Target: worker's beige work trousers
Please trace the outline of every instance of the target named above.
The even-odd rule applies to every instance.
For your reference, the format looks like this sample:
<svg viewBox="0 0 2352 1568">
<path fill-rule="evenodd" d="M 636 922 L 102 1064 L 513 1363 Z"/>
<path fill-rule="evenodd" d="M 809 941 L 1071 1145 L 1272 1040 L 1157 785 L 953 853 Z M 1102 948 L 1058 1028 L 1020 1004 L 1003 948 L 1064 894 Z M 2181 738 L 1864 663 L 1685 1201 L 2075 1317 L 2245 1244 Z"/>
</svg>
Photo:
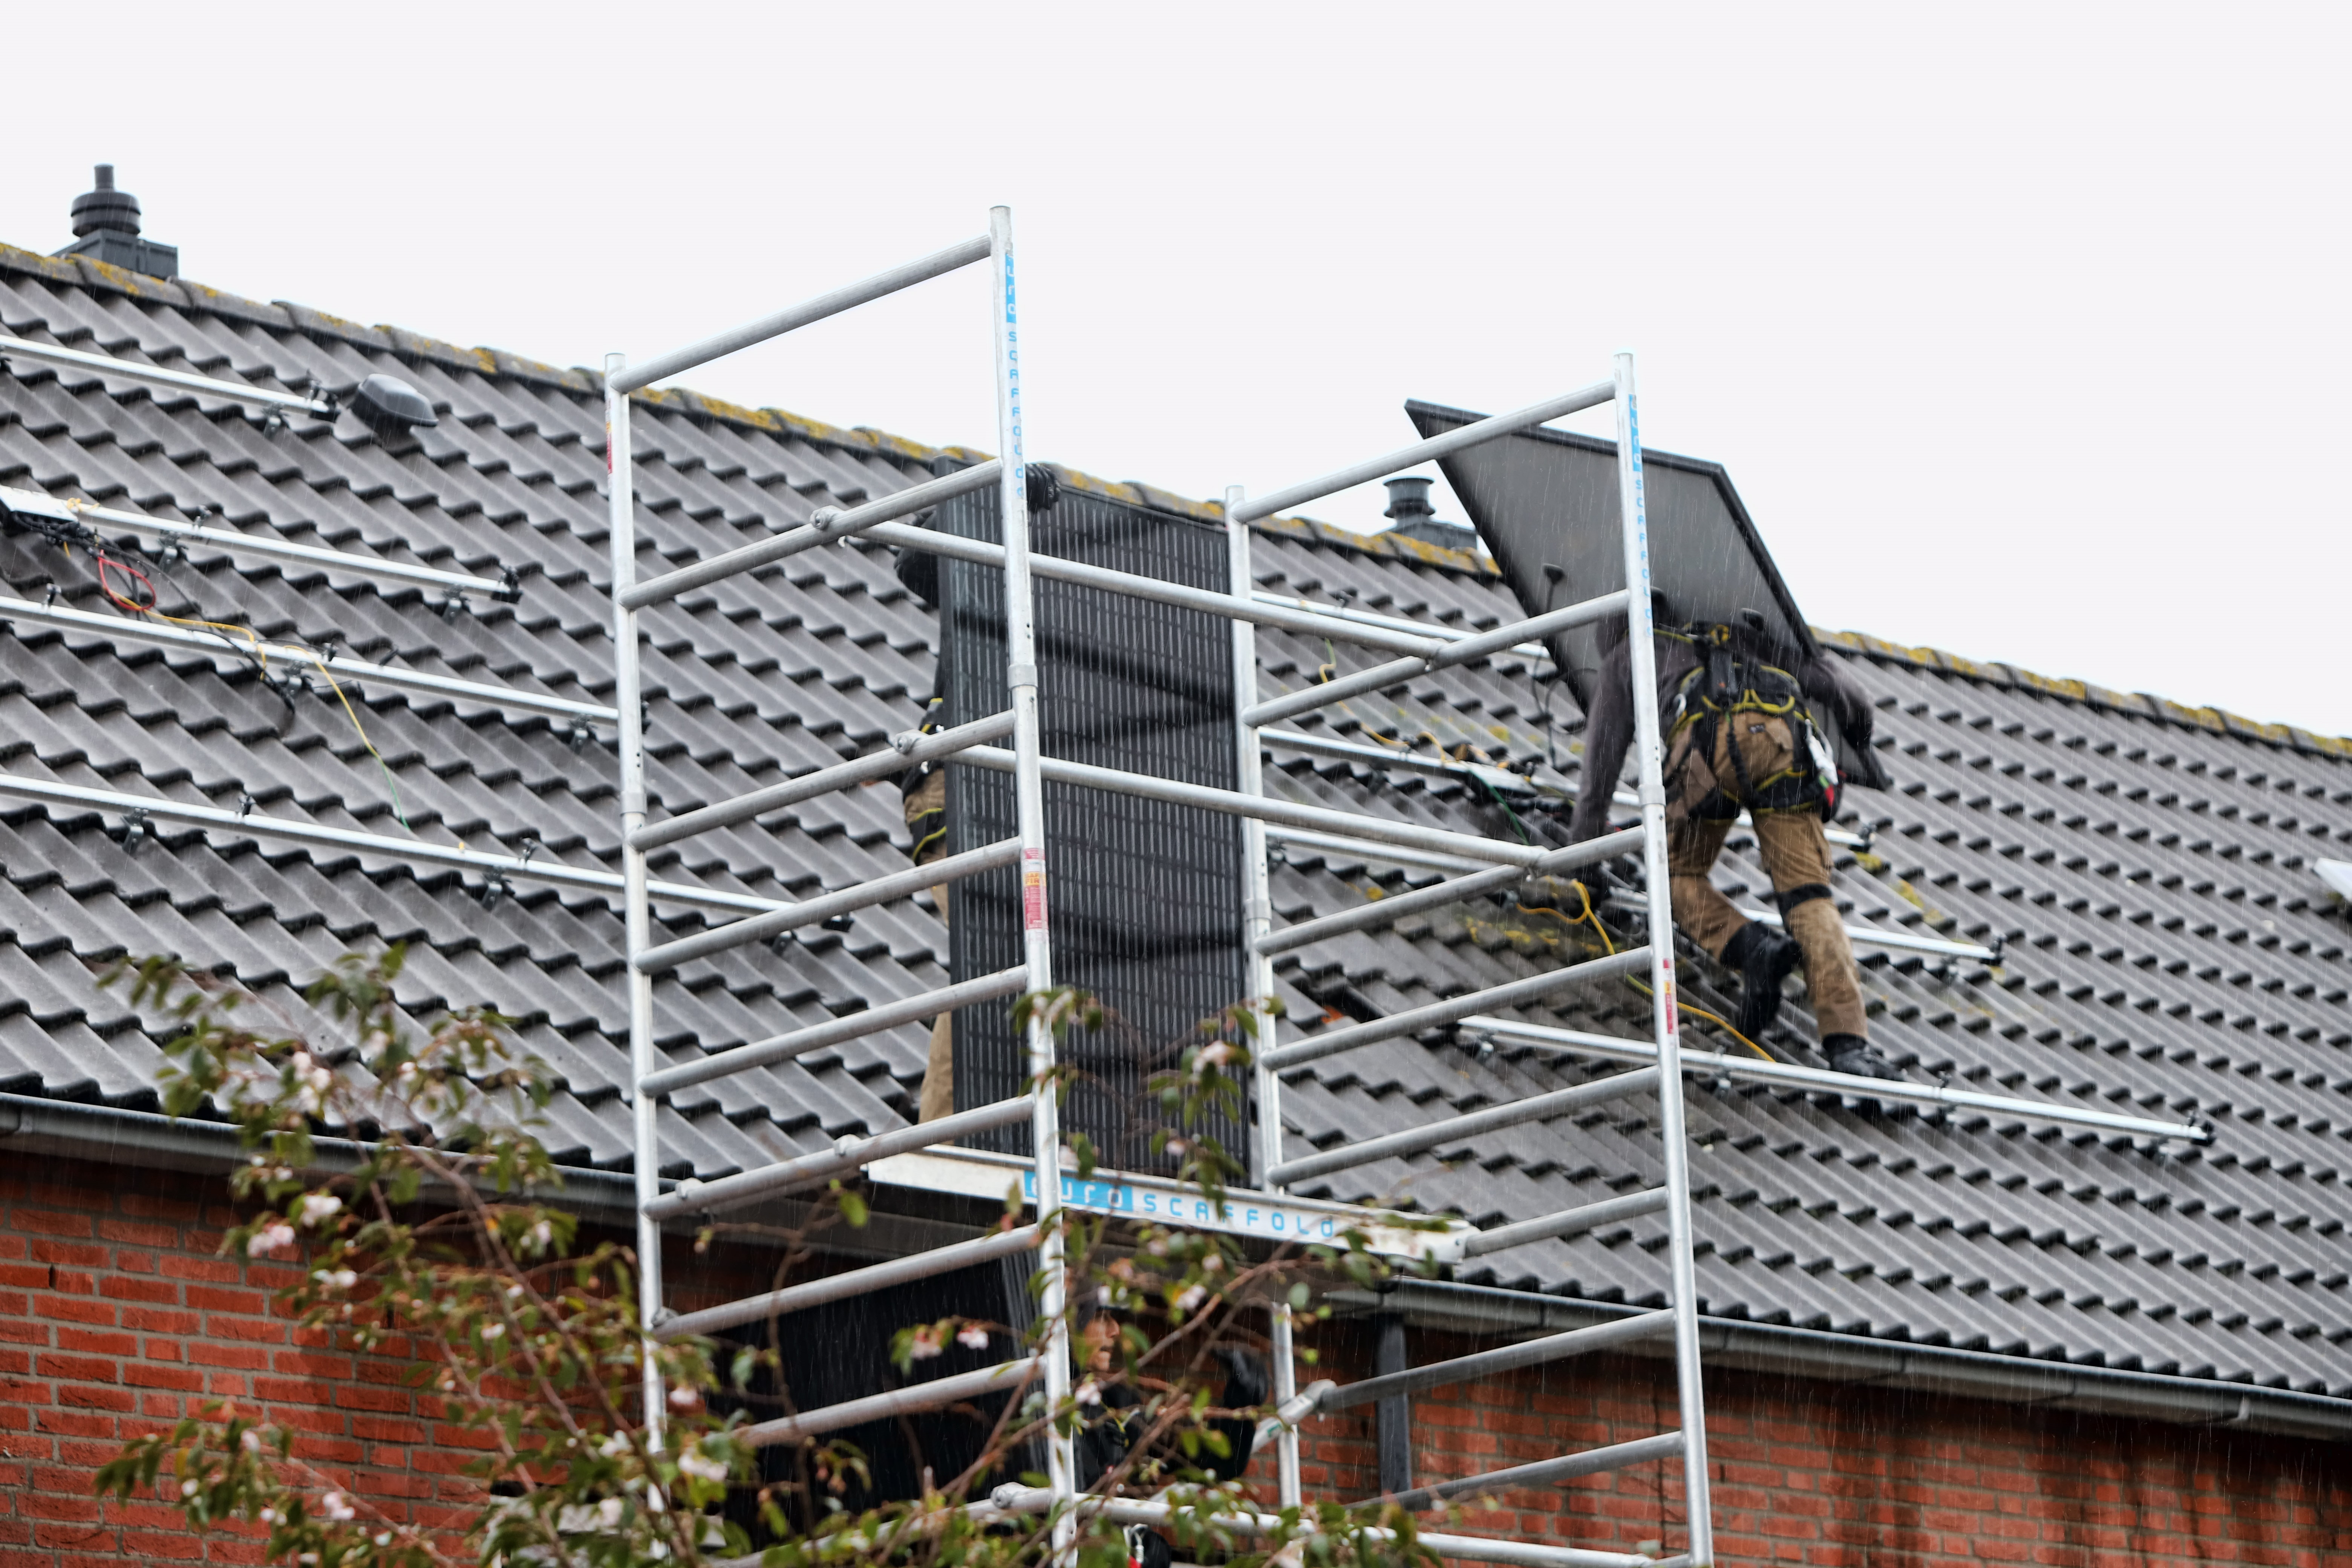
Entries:
<svg viewBox="0 0 2352 1568">
<path fill-rule="evenodd" d="M 952 1015 L 942 1013 L 932 1020 L 926 1068 L 919 1097 L 919 1121 L 927 1122 L 943 1118 L 955 1110 Z M 903 812 L 911 830 L 919 818 L 931 817 L 924 832 L 944 822 L 946 772 L 937 767 L 918 790 L 906 797 Z M 950 918 L 950 885 L 942 883 L 930 889 L 936 910 L 944 925 Z M 941 858 L 946 852 L 943 835 L 920 847 L 918 865 Z"/>
<path fill-rule="evenodd" d="M 1685 934 L 1717 958 L 1748 921 L 1709 879 L 1731 825 L 1692 816 L 1688 809 L 1711 791 L 1704 769 L 1688 767 L 1687 744 L 1670 748 L 1667 784 L 1668 868 L 1674 917 Z M 1820 1032 L 1866 1037 L 1866 1016 L 1852 946 L 1832 899 L 1816 897 L 1784 913 L 1786 926 L 1799 946 Z M 1818 808 L 1767 813 L 1754 818 L 1756 836 L 1773 887 L 1778 893 L 1832 882 L 1832 858 Z M 1762 778 L 1786 765 L 1786 721 L 1743 725 L 1752 715 L 1736 714 L 1717 728 L 1714 773 L 1718 777 L 1732 777 L 1727 752 L 1734 730 L 1739 731 L 1750 778 Z"/>
</svg>

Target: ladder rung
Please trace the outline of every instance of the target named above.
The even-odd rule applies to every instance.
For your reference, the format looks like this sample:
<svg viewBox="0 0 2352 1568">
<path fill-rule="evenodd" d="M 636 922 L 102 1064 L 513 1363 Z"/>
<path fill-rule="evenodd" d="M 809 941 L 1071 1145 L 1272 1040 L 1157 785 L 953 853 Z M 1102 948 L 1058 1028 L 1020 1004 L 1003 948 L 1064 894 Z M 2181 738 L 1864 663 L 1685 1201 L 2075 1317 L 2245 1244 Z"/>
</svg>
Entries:
<svg viewBox="0 0 2352 1568">
<path fill-rule="evenodd" d="M 1482 863 L 1526 867 L 1542 859 L 1549 851 L 1457 832 L 1088 764 L 1043 757 L 1040 763 L 1043 779 L 1294 826 L 1356 833 L 1368 838 L 1473 858 Z M 958 765 L 974 765 L 1009 773 L 1014 768 L 1014 753 L 999 748 L 973 746 L 950 760 Z"/>
<path fill-rule="evenodd" d="M 834 1148 L 709 1182 L 683 1181 L 672 1191 L 642 1205 L 645 1215 L 659 1222 L 687 1214 L 709 1214 L 814 1185 L 854 1172 L 873 1162 L 1027 1120 L 1034 1111 L 1035 1099 L 1026 1095 L 868 1137 L 844 1136 Z"/>
<path fill-rule="evenodd" d="M 658 1096 L 730 1074 L 768 1065 L 964 1006 L 1014 994 L 1026 987 L 1028 972 L 1024 965 L 934 990 L 675 1066 L 647 1076 L 639 1085 L 639 1092 Z"/>
<path fill-rule="evenodd" d="M 1528 866 L 1497 868 L 1402 894 L 1378 899 L 1357 909 L 1273 931 L 1256 942 L 1256 951 L 1269 956 L 1328 938 L 1361 930 L 1383 928 L 1421 910 L 1451 904 L 1485 893 L 1512 887 L 1529 877 L 1555 874 L 1643 847 L 1643 830 L 1634 827 L 1548 853 Z"/>
<path fill-rule="evenodd" d="M 1042 1357 L 1033 1355 L 989 1368 L 941 1377 L 895 1390 L 743 1427 L 739 1439 L 754 1447 L 800 1440 L 900 1415 L 929 1411 L 992 1394 L 1019 1391 L 1039 1372 Z"/>
<path fill-rule="evenodd" d="M 1034 577 L 1093 587 L 1215 616 L 1427 658 L 1452 645 L 1447 638 L 1366 620 L 1356 620 L 1255 595 L 1241 596 L 1048 555 L 1035 554 L 1029 559 Z M 1005 557 L 1001 544 L 940 534 L 937 531 L 886 524 L 866 531 L 876 541 L 984 565 L 1002 566 Z"/>
<path fill-rule="evenodd" d="M 1494 416 L 1376 458 L 1248 500 L 1234 510 L 1235 521 L 1248 522 L 1397 472 L 1570 414 L 1612 401 L 1615 395 L 1614 383 L 1599 384 L 1510 413 Z"/>
<path fill-rule="evenodd" d="M 695 835 L 731 826 L 833 792 L 898 773 L 922 762 L 937 760 L 969 747 L 1011 734 L 1014 717 L 1009 710 L 925 736 L 910 731 L 894 738 L 887 749 L 814 771 L 749 794 L 693 810 L 646 826 L 631 836 L 630 846 L 646 852 Z"/>
<path fill-rule="evenodd" d="M 1011 837 L 996 844 L 864 882 L 768 914 L 730 922 L 686 938 L 654 947 L 639 954 L 634 965 L 642 973 L 654 973 L 743 944 L 766 940 L 789 930 L 819 923 L 837 915 L 908 897 L 920 890 L 1011 863 L 1020 856 L 1020 839 Z"/>
<path fill-rule="evenodd" d="M 1512 1564 L 1518 1568 L 1683 1568 L 1687 1560 L 1654 1560 L 1643 1554 L 1606 1552 L 1535 1542 L 1418 1531 L 1413 1542 L 1440 1558 Z M 1232 1508 L 1206 1514 L 1169 1502 L 1086 1495 L 1075 1500 L 1079 1517 L 1097 1517 L 1120 1524 L 1164 1525 L 1176 1522 L 1178 1514 L 1213 1529 L 1263 1535 L 1286 1525 L 1284 1514 Z M 1033 1515 L 1049 1511 L 1058 1501 L 1051 1489 L 1007 1483 L 991 1493 L 991 1503 L 1003 1514 Z M 1366 1542 L 1393 1542 L 1396 1533 L 1375 1526 L 1355 1531 Z"/>
<path fill-rule="evenodd" d="M 1488 1008 L 1514 1006 L 1531 1002 L 1570 986 L 1636 972 L 1649 965 L 1650 951 L 1645 945 L 1382 1018 L 1318 1034 L 1266 1053 L 1260 1060 L 1269 1069 L 1279 1070 L 1379 1041 L 1459 1022 Z"/>
<path fill-rule="evenodd" d="M 1507 625 L 1469 639 L 1444 645 L 1441 650 L 1423 659 L 1406 658 L 1321 683 L 1255 705 L 1244 711 L 1241 721 L 1249 726 L 1263 726 L 1349 698 L 1378 690 L 1430 671 L 1458 666 L 1505 652 L 1525 638 L 1545 637 L 1624 612 L 1629 599 L 1621 589 L 1539 616 Z"/>
<path fill-rule="evenodd" d="M 1529 1122 L 1555 1119 L 1633 1094 L 1655 1090 L 1659 1081 L 1659 1069 L 1653 1068 L 1620 1074 L 1377 1138 L 1351 1143 L 1274 1166 L 1265 1176 L 1269 1185 L 1281 1186 L 1384 1158 L 1406 1155 L 1450 1144 L 1467 1137 Z"/>
<path fill-rule="evenodd" d="M 982 235 L 655 358 L 612 377 L 611 389 L 625 395 L 684 371 L 989 258 L 993 253 L 991 237 Z"/>
<path fill-rule="evenodd" d="M 1366 1498 L 1353 1507 L 1394 1505 L 1411 1511 L 1424 1511 L 1454 1498 L 1489 1495 L 1518 1489 L 1544 1486 L 1577 1477 L 1599 1474 L 1643 1463 L 1676 1458 L 1684 1449 L 1681 1433 L 1672 1432 L 1428 1486 L 1388 1497 Z"/>
<path fill-rule="evenodd" d="M 1041 1228 L 1034 1224 L 820 1279 L 740 1300 L 667 1319 L 656 1325 L 652 1337 L 664 1342 L 709 1333 L 809 1309 L 864 1293 L 932 1277 L 1038 1247 L 1042 1237 Z"/>
<path fill-rule="evenodd" d="M 830 516 L 821 524 L 803 525 L 634 585 L 618 595 L 623 609 L 638 610 L 738 574 L 761 567 L 830 541 L 867 531 L 892 519 L 906 516 L 961 495 L 990 488 L 1002 480 L 1001 461 L 991 459 Z"/>
<path fill-rule="evenodd" d="M 1327 1388 L 1318 1398 L 1317 1410 L 1327 1413 L 1394 1396 L 1505 1373 L 1671 1333 L 1675 1314 L 1668 1308 L 1367 1379 Z"/>
<path fill-rule="evenodd" d="M 1461 1253 L 1464 1258 L 1480 1257 L 1540 1240 L 1563 1237 L 1661 1211 L 1668 1205 L 1669 1194 L 1662 1187 L 1643 1190 L 1550 1215 L 1480 1232 L 1467 1238 Z"/>
</svg>

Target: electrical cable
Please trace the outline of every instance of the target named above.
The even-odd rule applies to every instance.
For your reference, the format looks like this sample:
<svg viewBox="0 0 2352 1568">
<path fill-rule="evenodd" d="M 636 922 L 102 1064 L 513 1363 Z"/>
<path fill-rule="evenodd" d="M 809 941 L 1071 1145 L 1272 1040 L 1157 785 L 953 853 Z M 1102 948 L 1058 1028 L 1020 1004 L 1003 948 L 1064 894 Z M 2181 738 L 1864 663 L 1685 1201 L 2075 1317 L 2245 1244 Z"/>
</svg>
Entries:
<svg viewBox="0 0 2352 1568">
<path fill-rule="evenodd" d="M 291 706 L 291 697 L 268 677 L 267 649 L 257 633 L 249 626 L 196 616 L 173 616 L 160 609 L 160 593 L 153 579 L 131 561 L 120 558 L 87 523 L 11 513 L 11 519 L 55 544 L 70 557 L 73 545 L 80 542 L 96 562 L 97 584 L 102 595 L 124 613 L 214 632 L 233 648 L 254 659 L 260 679 Z M 368 735 L 352 702 L 318 651 L 303 646 L 299 650 L 313 662 L 343 709 L 362 747 L 375 763 L 390 795 L 394 814 L 404 830 L 415 836 L 395 779 L 384 758 Z M 173 576 L 168 552 L 161 554 L 133 546 L 131 551 L 168 578 Z M 134 582 L 146 590 L 144 602 L 117 592 L 109 576 L 119 574 L 127 588 Z M 240 650 L 229 634 L 244 637 L 247 646 Z M 68 509 L 78 509 L 79 502 L 68 501 Z M 181 590 L 192 605 L 195 598 Z"/>
<path fill-rule="evenodd" d="M 1557 910 L 1518 903 L 1517 909 L 1531 914 L 1549 914 L 1571 927 L 1590 923 L 1602 942 L 1609 956 L 1617 952 L 1612 939 L 1594 910 L 1588 888 L 1580 879 L 1575 882 L 1582 905 L 1582 914 L 1572 918 Z M 1680 1010 L 1710 1022 L 1764 1061 L 1772 1062 L 1780 1060 L 1716 1013 L 1684 1000 Z M 1651 985 L 1627 975 L 1628 984 L 1645 996 L 1654 996 Z"/>
</svg>

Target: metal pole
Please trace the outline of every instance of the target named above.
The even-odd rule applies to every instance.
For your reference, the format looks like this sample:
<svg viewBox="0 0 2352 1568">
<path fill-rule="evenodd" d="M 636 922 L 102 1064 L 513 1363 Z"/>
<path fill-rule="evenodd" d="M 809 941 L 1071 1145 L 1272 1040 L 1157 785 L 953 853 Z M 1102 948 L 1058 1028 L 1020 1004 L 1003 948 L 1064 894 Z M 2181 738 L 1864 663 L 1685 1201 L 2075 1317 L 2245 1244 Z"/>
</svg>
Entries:
<svg viewBox="0 0 2352 1568">
<path fill-rule="evenodd" d="M 629 961 L 623 970 L 629 1017 L 634 1176 L 637 1205 L 636 1241 L 640 1324 L 653 1325 L 663 1309 L 661 1230 L 645 1207 L 659 1196 L 656 1100 L 637 1086 L 658 1067 L 652 1014 L 651 978 L 635 962 L 649 945 L 650 929 L 646 857 L 629 841 L 644 826 L 647 811 L 637 614 L 620 604 L 636 572 L 628 395 L 615 385 L 626 356 L 614 352 L 605 360 L 609 524 L 612 577 L 625 955 Z M 660 1448 L 666 1405 L 662 1380 L 652 1361 L 656 1344 L 649 1337 L 641 1344 L 645 1430 L 649 1447 Z"/>
<path fill-rule="evenodd" d="M 1652 584 L 1633 356 L 1622 351 L 1614 360 L 1621 514 L 1625 570 L 1632 707 L 1636 721 L 1637 796 L 1645 839 L 1644 860 L 1654 1026 L 1658 1044 L 1660 1127 L 1668 1203 L 1669 1263 L 1691 1563 L 1704 1568 L 1714 1562 L 1682 1071 L 1680 1066 L 1660 721 L 1652 608 Z"/>
<path fill-rule="evenodd" d="M 1274 1045 L 1275 1019 L 1271 1008 L 1275 982 L 1271 957 L 1258 950 L 1271 930 L 1270 884 L 1265 823 L 1255 816 L 1244 816 L 1243 824 L 1243 944 L 1246 965 L 1244 990 L 1258 1024 L 1253 1046 L 1253 1101 L 1257 1120 L 1252 1173 L 1262 1183 L 1283 1161 L 1280 1079 L 1265 1059 Z M 1258 700 L 1255 622 L 1237 615 L 1232 620 L 1237 793 L 1253 798 L 1263 795 L 1263 758 L 1255 729 L 1242 717 Z M 1238 601 L 1247 602 L 1254 587 L 1248 524 L 1241 517 L 1245 491 L 1236 485 L 1225 490 L 1224 510 L 1228 535 L 1229 592 Z M 1296 1398 L 1297 1380 L 1291 1310 L 1286 1300 L 1271 1302 L 1269 1333 L 1275 1402 L 1279 1406 Z M 1300 1442 L 1295 1426 L 1284 1425 L 1277 1435 L 1278 1496 L 1284 1508 L 1301 1502 Z"/>
<path fill-rule="evenodd" d="M 1010 208 L 991 208 L 989 237 L 994 284 L 992 306 L 1000 452 L 1007 677 L 1014 719 L 1014 773 L 1024 919 L 1024 959 L 1033 993 L 1054 984 L 1047 922 L 1047 891 L 1034 605 L 1026 492 L 1013 238 Z M 1033 1014 L 1027 1043 L 1038 1222 L 1044 1229 L 1040 1313 L 1048 1329 L 1041 1350 L 1047 1409 L 1056 1418 L 1072 1392 L 1058 1121 L 1052 1030 Z M 1056 1426 L 1047 1429 L 1048 1483 L 1057 1501 L 1075 1496 L 1074 1441 Z M 1076 1520 L 1066 1513 L 1053 1531 L 1056 1552 L 1066 1553 L 1076 1542 Z"/>
</svg>

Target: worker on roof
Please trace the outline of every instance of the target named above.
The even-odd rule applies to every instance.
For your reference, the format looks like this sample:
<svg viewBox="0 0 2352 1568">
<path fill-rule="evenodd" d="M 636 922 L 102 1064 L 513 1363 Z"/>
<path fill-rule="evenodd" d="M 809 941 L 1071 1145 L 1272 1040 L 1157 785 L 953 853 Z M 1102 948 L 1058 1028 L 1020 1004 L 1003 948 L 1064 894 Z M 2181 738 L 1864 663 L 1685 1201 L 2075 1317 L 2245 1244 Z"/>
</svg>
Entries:
<svg viewBox="0 0 2352 1568">
<path fill-rule="evenodd" d="M 898 775 L 911 859 L 919 867 L 944 858 L 947 842 L 947 769 L 938 761 L 926 761 Z M 954 1112 L 952 1014 L 941 1013 L 931 1021 L 926 1069 L 919 1095 L 919 1121 L 933 1121 Z M 897 548 L 893 571 L 910 594 L 935 612 L 939 606 L 938 557 L 925 552 Z M 920 734 L 938 731 L 946 706 L 944 658 L 936 664 L 933 686 L 916 727 Z M 944 925 L 950 917 L 950 887 L 942 882 L 930 889 L 935 910 Z M 915 527 L 931 527 L 937 513 L 928 509 L 911 520 Z"/>
<path fill-rule="evenodd" d="M 1711 955 L 1741 975 L 1742 994 L 1735 1027 L 1753 1043 L 1777 1018 L 1785 977 L 1801 961 L 1829 1065 L 1835 1071 L 1891 1079 L 1904 1077 L 1870 1042 L 1857 966 L 1830 887 L 1833 866 L 1823 826 L 1836 815 L 1847 780 L 1808 710 L 1826 710 L 1869 775 L 1850 781 L 1881 790 L 1891 785 L 1872 748 L 1873 706 L 1852 679 L 1831 658 L 1774 647 L 1761 617 L 1747 611 L 1738 625 L 1677 624 L 1661 594 L 1653 598 L 1672 908 L 1677 926 Z M 1573 842 L 1606 832 L 1612 792 L 1633 732 L 1630 650 L 1622 621 L 1602 622 L 1603 658 L 1585 730 L 1582 783 L 1569 832 Z M 1783 931 L 1748 921 L 1713 884 L 1709 875 L 1732 824 L 1747 812 L 1776 892 Z"/>
</svg>

